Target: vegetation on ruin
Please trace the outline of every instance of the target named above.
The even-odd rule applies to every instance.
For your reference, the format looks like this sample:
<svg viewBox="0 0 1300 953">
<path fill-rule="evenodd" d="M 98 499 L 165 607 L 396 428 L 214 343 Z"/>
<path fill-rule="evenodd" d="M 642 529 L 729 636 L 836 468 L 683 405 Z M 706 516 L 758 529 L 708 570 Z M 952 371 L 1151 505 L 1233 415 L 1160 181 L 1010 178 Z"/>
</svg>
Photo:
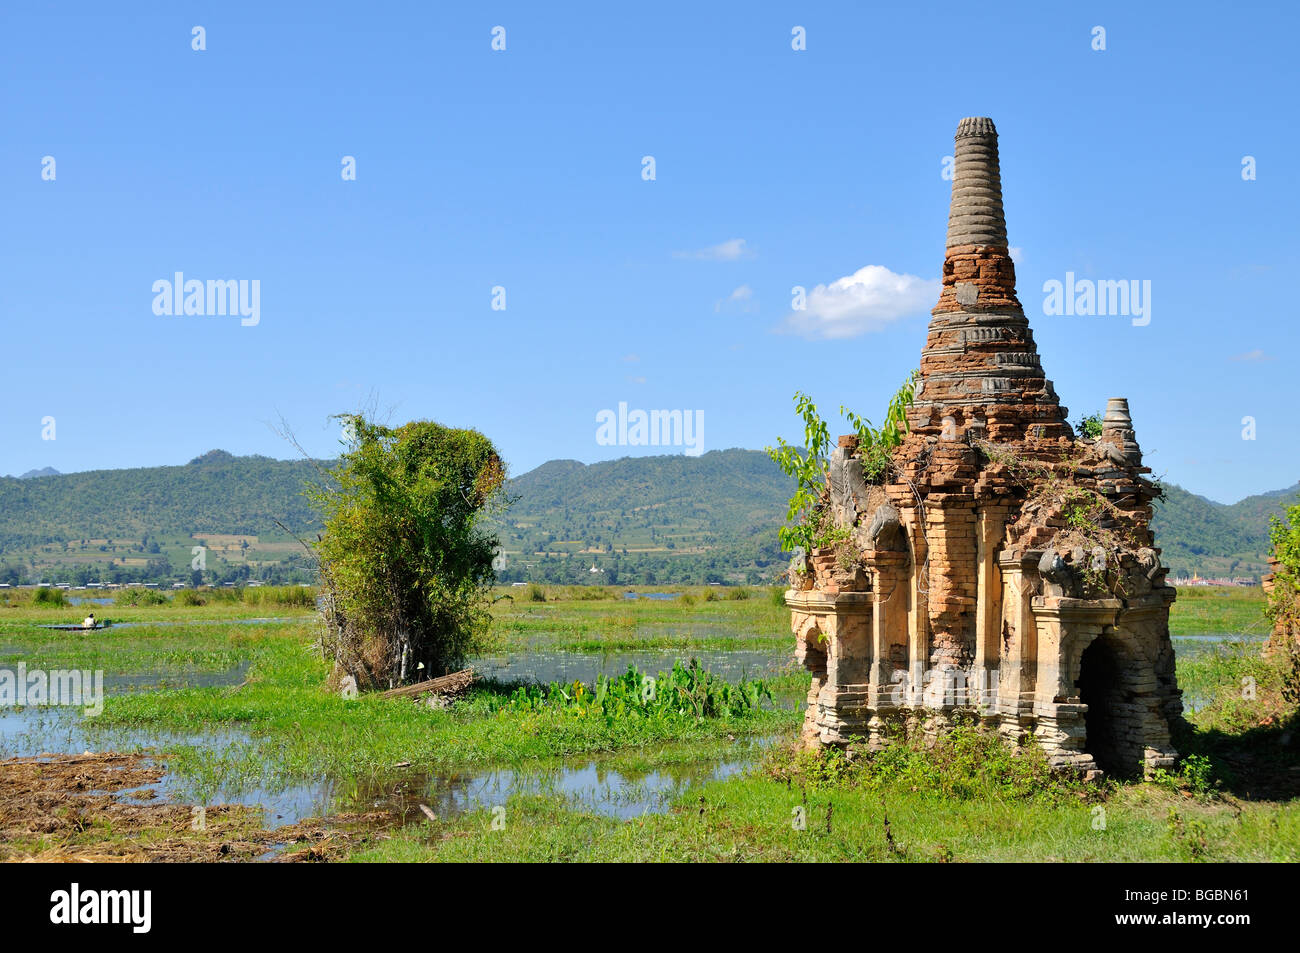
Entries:
<svg viewBox="0 0 1300 953">
<path fill-rule="evenodd" d="M 1095 439 L 1102 434 L 1104 427 L 1102 415 L 1098 413 L 1093 413 L 1081 417 L 1072 424 L 1073 428 L 1078 436 L 1085 439 Z"/>
<path fill-rule="evenodd" d="M 852 426 L 858 439 L 857 454 L 868 482 L 883 482 L 886 478 L 893 450 L 901 444 L 908 431 L 907 410 L 914 401 L 916 384 L 920 377 L 920 370 L 913 370 L 889 401 L 882 426 L 878 429 L 874 428 L 868 420 L 841 406 L 841 412 Z"/>
<path fill-rule="evenodd" d="M 315 549 L 320 565 L 323 651 L 338 672 L 353 675 L 361 688 L 375 688 L 422 680 L 459 669 L 487 630 L 497 538 L 482 527 L 485 515 L 509 503 L 501 494 L 506 473 L 492 442 L 476 431 L 450 428 L 428 421 L 413 422 L 394 429 L 371 422 L 358 414 L 343 418 L 354 439 L 321 482 L 309 485 L 308 496 L 321 511 L 323 528 Z"/>
<path fill-rule="evenodd" d="M 1083 558 L 1075 560 L 1072 568 L 1078 572 L 1086 591 L 1122 597 L 1126 595 L 1124 574 L 1117 571 L 1122 553 L 1132 553 L 1147 544 L 1131 528 L 1130 517 L 1097 489 L 1075 482 L 1074 473 L 1083 463 L 1083 450 L 1077 446 L 1061 461 L 1046 461 L 1033 458 L 1013 447 L 978 439 L 974 444 L 989 463 L 998 467 L 1024 495 L 1020 505 L 1021 517 L 1044 518 L 1059 516 L 1066 524 L 1055 540 L 1055 546 L 1082 554 Z M 1158 485 L 1154 488 L 1158 498 L 1161 491 Z"/>
<path fill-rule="evenodd" d="M 791 446 L 778 436 L 778 447 L 766 447 L 766 452 L 784 473 L 795 480 L 795 489 L 787 505 L 787 524 L 779 529 L 782 550 L 794 552 L 801 549 L 806 553 L 816 548 L 825 548 L 843 540 L 833 536 L 834 531 L 822 517 L 830 452 L 829 428 L 810 397 L 798 391 L 794 396 L 795 408 L 804 425 L 804 450 Z M 856 454 L 868 483 L 882 483 L 887 477 L 892 451 L 901 443 L 909 430 L 905 411 L 913 403 L 919 371 L 913 370 L 889 402 L 882 427 L 877 429 L 866 419 L 841 406 L 841 412 L 853 428 L 859 441 Z"/>
<path fill-rule="evenodd" d="M 789 445 L 779 436 L 777 448 L 766 448 L 768 454 L 783 472 L 795 480 L 795 490 L 787 503 L 787 524 L 778 529 L 782 550 L 810 552 L 817 545 L 816 524 L 816 511 L 822 495 L 828 466 L 830 437 L 826 422 L 822 420 L 812 399 L 801 392 L 797 392 L 794 399 L 796 410 L 804 423 L 804 451 Z"/>
</svg>

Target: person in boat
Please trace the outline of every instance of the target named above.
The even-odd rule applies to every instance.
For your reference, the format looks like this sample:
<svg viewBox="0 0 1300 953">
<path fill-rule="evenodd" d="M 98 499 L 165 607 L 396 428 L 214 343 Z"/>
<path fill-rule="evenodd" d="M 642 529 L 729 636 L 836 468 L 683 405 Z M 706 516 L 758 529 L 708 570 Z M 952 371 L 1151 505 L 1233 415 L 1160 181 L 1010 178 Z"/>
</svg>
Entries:
<svg viewBox="0 0 1300 953">
<path fill-rule="evenodd" d="M 92 612 L 83 620 L 82 627 L 85 628 L 95 628 L 97 624 L 93 612 Z"/>
</svg>

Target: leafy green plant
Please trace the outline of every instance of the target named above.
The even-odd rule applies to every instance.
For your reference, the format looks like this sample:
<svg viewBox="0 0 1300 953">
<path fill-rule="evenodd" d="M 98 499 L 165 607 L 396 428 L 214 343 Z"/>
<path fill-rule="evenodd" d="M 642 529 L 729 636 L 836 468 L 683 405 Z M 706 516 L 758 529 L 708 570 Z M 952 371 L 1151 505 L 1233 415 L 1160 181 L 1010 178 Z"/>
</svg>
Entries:
<svg viewBox="0 0 1300 953">
<path fill-rule="evenodd" d="M 1214 791 L 1213 776 L 1213 764 L 1207 756 L 1194 754 L 1187 757 L 1182 764 L 1182 775 L 1192 793 L 1199 797 L 1206 797 Z"/>
<path fill-rule="evenodd" d="M 853 534 L 850 529 L 832 526 L 828 518 L 822 521 L 822 525 L 814 536 L 814 548 L 823 549 L 833 548 L 850 540 Z"/>
<path fill-rule="evenodd" d="M 779 530 L 782 548 L 789 552 L 801 548 L 805 551 L 832 546 L 848 537 L 848 532 L 823 525 L 818 512 L 827 477 L 830 441 L 829 430 L 810 397 L 798 391 L 794 398 L 797 412 L 804 422 L 804 453 L 778 437 L 778 448 L 767 447 L 766 451 L 783 472 L 796 480 L 796 490 L 788 503 L 787 521 L 792 524 Z M 919 372 L 914 370 L 889 402 L 883 426 L 877 431 L 869 421 L 841 407 L 841 411 L 854 429 L 858 439 L 857 454 L 868 480 L 879 481 L 886 475 L 892 450 L 901 443 L 908 431 L 906 413 L 914 398 Z M 834 536 L 836 532 L 844 533 L 843 537 Z"/>
<path fill-rule="evenodd" d="M 816 508 L 823 490 L 827 473 L 830 437 L 828 428 L 810 397 L 798 391 L 794 399 L 797 413 L 802 417 L 804 424 L 804 452 L 787 444 L 783 438 L 777 437 L 778 448 L 766 447 L 766 451 L 782 471 L 796 480 L 796 488 L 788 504 L 787 521 L 793 525 L 780 527 L 779 536 L 783 550 L 792 551 L 802 547 L 806 553 L 816 546 L 814 520 Z"/>
<path fill-rule="evenodd" d="M 1094 413 L 1082 417 L 1073 425 L 1078 435 L 1083 438 L 1093 439 L 1100 436 L 1103 430 L 1102 416 L 1098 413 Z"/>
<path fill-rule="evenodd" d="M 1167 826 L 1171 839 L 1189 854 L 1192 860 L 1201 860 L 1209 853 L 1208 826 L 1202 821 L 1191 819 L 1184 819 L 1180 813 L 1171 809 L 1167 821 Z"/>
<path fill-rule="evenodd" d="M 1275 574 L 1266 612 L 1267 617 L 1274 623 L 1275 631 L 1281 635 L 1285 643 L 1284 650 L 1292 653 L 1300 635 L 1300 501 L 1287 507 L 1283 517 L 1271 516 L 1269 531 L 1273 557 L 1280 563 Z"/>
<path fill-rule="evenodd" d="M 1053 770 L 1041 748 L 1033 744 L 1011 748 L 996 733 L 965 725 L 942 732 L 937 738 L 927 738 L 923 731 L 898 728 L 891 744 L 879 751 L 849 760 L 835 749 L 806 752 L 776 751 L 766 764 L 769 775 L 779 780 L 798 781 L 813 789 L 854 788 L 876 791 L 899 788 L 956 800 L 1036 801 L 1048 803 L 1068 803 L 1101 796 L 1105 788 Z"/>
<path fill-rule="evenodd" d="M 529 685 L 519 687 L 511 695 L 488 703 L 491 711 L 562 714 L 578 717 L 600 717 L 610 724 L 625 719 L 687 719 L 744 717 L 757 711 L 763 702 L 772 702 L 771 692 L 762 680 L 742 680 L 733 684 L 705 670 L 695 658 L 685 665 L 678 660 L 671 671 L 651 678 L 631 666 L 621 675 L 614 677 L 599 676 L 594 684 L 589 686 L 579 681 L 568 684 L 554 682 L 547 686 Z"/>
<path fill-rule="evenodd" d="M 841 412 L 853 427 L 858 439 L 857 453 L 868 480 L 875 481 L 883 478 L 887 471 L 893 449 L 901 444 L 909 429 L 906 414 L 908 408 L 914 401 L 916 384 L 920 375 L 919 370 L 913 370 L 889 402 L 882 427 L 878 430 L 873 428 L 870 421 L 841 406 Z"/>
<path fill-rule="evenodd" d="M 1194 754 L 1184 759 L 1178 771 L 1172 771 L 1162 768 L 1154 769 L 1149 778 L 1149 782 L 1172 793 L 1178 793 L 1184 790 L 1201 799 L 1207 798 L 1215 792 L 1214 775 L 1214 765 L 1206 755 Z"/>
<path fill-rule="evenodd" d="M 1300 645 L 1292 638 L 1286 646 L 1285 655 L 1281 658 L 1282 676 L 1281 695 L 1284 702 L 1292 711 L 1300 708 Z"/>
</svg>

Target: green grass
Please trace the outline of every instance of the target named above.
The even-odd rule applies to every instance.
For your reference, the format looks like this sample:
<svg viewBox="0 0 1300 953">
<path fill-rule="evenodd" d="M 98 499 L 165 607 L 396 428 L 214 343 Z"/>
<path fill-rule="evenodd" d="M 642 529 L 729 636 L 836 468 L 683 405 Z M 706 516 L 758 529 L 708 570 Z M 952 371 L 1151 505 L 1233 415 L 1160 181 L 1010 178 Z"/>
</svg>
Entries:
<svg viewBox="0 0 1300 953">
<path fill-rule="evenodd" d="M 1267 635 L 1270 628 L 1264 617 L 1265 598 L 1260 587 L 1181 587 L 1170 614 L 1170 632 L 1174 636 L 1204 633 L 1227 633 Z"/>
<path fill-rule="evenodd" d="M 1283 797 L 1275 798 L 1242 773 L 1253 751 L 1265 762 L 1263 774 L 1287 775 L 1297 764 L 1279 723 L 1242 730 L 1235 720 L 1242 714 L 1211 706 L 1178 741 L 1190 756 L 1178 772 L 1165 772 L 1155 784 L 1088 783 L 1050 774 L 1037 748 L 1009 749 L 994 737 L 968 728 L 953 731 L 932 747 L 903 739 L 881 753 L 849 760 L 834 752 L 810 755 L 779 747 L 747 775 L 703 784 L 678 799 L 669 813 L 621 821 L 582 811 L 556 796 L 518 795 L 505 802 L 504 814 L 481 810 L 450 819 L 409 825 L 352 855 L 359 861 L 589 861 L 604 862 L 785 861 L 1290 862 L 1300 861 L 1300 800 L 1294 799 L 1294 779 Z M 1193 662 L 1199 678 L 1220 678 L 1217 695 L 1228 701 L 1243 670 L 1261 675 L 1252 723 L 1270 720 L 1283 667 L 1244 657 Z"/>
<path fill-rule="evenodd" d="M 667 813 L 620 822 L 579 809 L 561 796 L 519 795 L 507 800 L 504 830 L 493 830 L 490 811 L 400 828 L 392 838 L 358 852 L 355 859 L 476 860 L 1297 860 L 1300 830 L 1290 773 L 1297 759 L 1281 741 L 1289 710 L 1280 703 L 1283 668 L 1258 656 L 1256 646 L 1238 646 L 1179 663 L 1180 685 L 1208 701 L 1176 745 L 1205 762 L 1194 776 L 1172 775 L 1155 785 L 1091 787 L 1046 777 L 1034 759 L 961 737 L 937 754 L 897 747 L 863 765 L 793 758 L 782 743 L 750 773 L 694 788 Z M 202 606 L 102 607 L 147 624 L 85 633 L 37 629 L 70 613 L 59 607 L 0 608 L 0 666 L 36 659 L 48 667 L 100 668 L 111 674 L 220 672 L 246 662 L 244 684 L 110 696 L 103 716 L 85 724 L 108 747 L 126 730 L 161 739 L 183 791 L 204 798 L 217 790 L 276 788 L 331 776 L 343 787 L 392 782 L 397 764 L 428 772 L 507 766 L 544 772 L 575 756 L 596 757 L 604 769 L 643 772 L 727 758 L 734 738 L 793 738 L 809 676 L 795 668 L 766 681 L 780 707 L 706 717 L 668 712 L 618 712 L 560 685 L 546 694 L 487 682 L 444 711 L 373 695 L 348 701 L 324 689 L 328 668 L 314 645 L 312 613 L 292 606 L 269 611 L 225 600 Z M 683 588 L 694 600 L 622 600 L 622 591 L 545 590 L 545 603 L 518 598 L 496 603 L 497 640 L 502 650 L 789 649 L 788 613 L 759 588 L 746 599 L 708 598 L 708 588 Z M 1174 611 L 1176 631 L 1248 631 L 1261 600 L 1248 590 L 1182 590 Z M 236 618 L 271 614 L 290 621 L 242 626 Z M 1255 698 L 1242 697 L 1242 678 L 1254 678 Z M 805 830 L 793 828 L 794 808 L 803 807 Z M 1106 829 L 1093 830 L 1098 807 L 1105 811 Z"/>
<path fill-rule="evenodd" d="M 252 626 L 220 621 L 209 624 L 182 626 L 127 626 L 88 633 L 25 628 L 0 628 L 0 666 L 10 666 L 25 660 L 31 665 L 36 658 L 44 668 L 98 669 L 113 675 L 190 672 L 221 672 L 236 666 L 256 653 L 268 640 L 286 631 L 301 632 L 302 623 L 283 623 L 271 626 Z"/>
<path fill-rule="evenodd" d="M 644 649 L 711 650 L 727 651 L 741 649 L 782 651 L 790 648 L 789 610 L 774 604 L 763 589 L 726 589 L 719 587 L 636 587 L 637 591 L 670 592 L 680 597 L 672 599 L 624 599 L 624 589 L 609 587 L 544 587 L 546 602 L 534 602 L 523 588 L 497 590 L 491 650 L 495 652 L 539 651 L 622 651 Z M 682 601 L 681 595 L 691 595 L 691 601 Z M 743 591 L 747 598 L 734 597 Z"/>
<path fill-rule="evenodd" d="M 358 861 L 592 861 L 597 862 L 798 861 L 939 862 L 952 861 L 1126 862 L 1141 861 L 1295 861 L 1300 859 L 1300 809 L 1295 804 L 1198 802 L 1151 785 L 1121 787 L 1101 803 L 1083 799 L 959 799 L 903 786 L 800 788 L 758 772 L 747 776 L 706 783 L 680 798 L 671 812 L 622 821 L 575 810 L 561 798 L 519 794 L 507 801 L 499 830 L 489 809 L 448 820 L 407 826 L 388 839 L 352 855 Z M 803 809 L 803 830 L 796 829 L 797 809 Z M 1183 822 L 1181 828 L 1169 823 L 1172 812 Z"/>
<path fill-rule="evenodd" d="M 94 730 L 143 729 L 152 732 L 202 733 L 219 727 L 246 731 L 252 743 L 224 748 L 184 744 L 173 747 L 173 768 L 185 776 L 218 785 L 289 784 L 328 775 L 344 780 L 380 777 L 403 761 L 421 769 L 457 768 L 609 752 L 668 743 L 713 741 L 725 736 L 769 733 L 793 727 L 798 717 L 794 711 L 765 709 L 744 714 L 705 717 L 671 714 L 644 716 L 633 712 L 622 718 L 594 717 L 586 710 L 544 705 L 533 707 L 506 705 L 516 686 L 482 683 L 447 710 L 435 710 L 405 699 L 385 699 L 372 694 L 349 701 L 324 689 L 328 668 L 309 641 L 307 628 L 300 624 L 262 627 L 242 643 L 252 660 L 244 685 L 229 687 L 191 689 L 109 697 L 103 714 L 91 726 Z"/>
</svg>

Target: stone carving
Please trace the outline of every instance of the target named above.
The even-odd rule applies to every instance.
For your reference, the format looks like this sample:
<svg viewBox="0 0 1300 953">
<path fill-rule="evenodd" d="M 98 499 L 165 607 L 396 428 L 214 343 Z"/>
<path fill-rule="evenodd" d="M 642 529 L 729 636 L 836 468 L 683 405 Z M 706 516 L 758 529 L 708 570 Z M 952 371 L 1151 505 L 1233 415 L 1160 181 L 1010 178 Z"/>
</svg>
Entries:
<svg viewBox="0 0 1300 953">
<path fill-rule="evenodd" d="M 877 508 L 871 519 L 867 534 L 872 544 L 873 549 L 885 551 L 905 551 L 905 538 L 902 530 L 900 513 L 893 505 L 885 504 Z"/>
<path fill-rule="evenodd" d="M 838 447 L 832 453 L 828 462 L 832 513 L 835 527 L 843 529 L 851 528 L 869 505 L 871 492 L 866 481 L 861 465 L 844 447 Z"/>
<path fill-rule="evenodd" d="M 1056 587 L 1056 595 L 1072 594 L 1077 587 L 1071 567 L 1058 553 L 1049 550 L 1044 552 L 1038 564 L 1038 571 L 1044 582 Z"/>
<path fill-rule="evenodd" d="M 929 326 L 905 437 L 883 479 L 867 481 L 858 458 L 856 437 L 842 437 L 831 459 L 823 503 L 837 528 L 850 530 L 849 543 L 800 558 L 787 595 L 801 660 L 814 674 L 802 736 L 809 745 L 886 744 L 893 723 L 917 719 L 935 729 L 966 710 L 1014 740 L 1032 736 L 1057 767 L 1117 775 L 1174 764 L 1169 722 L 1182 714 L 1168 629 L 1169 606 L 1174 599 L 1150 531 L 1151 501 L 1158 491 L 1147 478 L 1126 400 L 1109 401 L 1100 438 L 1084 441 L 1075 434 L 1044 370 L 1017 295 L 1002 203 L 996 129 L 987 117 L 959 123 L 942 289 Z"/>
</svg>

